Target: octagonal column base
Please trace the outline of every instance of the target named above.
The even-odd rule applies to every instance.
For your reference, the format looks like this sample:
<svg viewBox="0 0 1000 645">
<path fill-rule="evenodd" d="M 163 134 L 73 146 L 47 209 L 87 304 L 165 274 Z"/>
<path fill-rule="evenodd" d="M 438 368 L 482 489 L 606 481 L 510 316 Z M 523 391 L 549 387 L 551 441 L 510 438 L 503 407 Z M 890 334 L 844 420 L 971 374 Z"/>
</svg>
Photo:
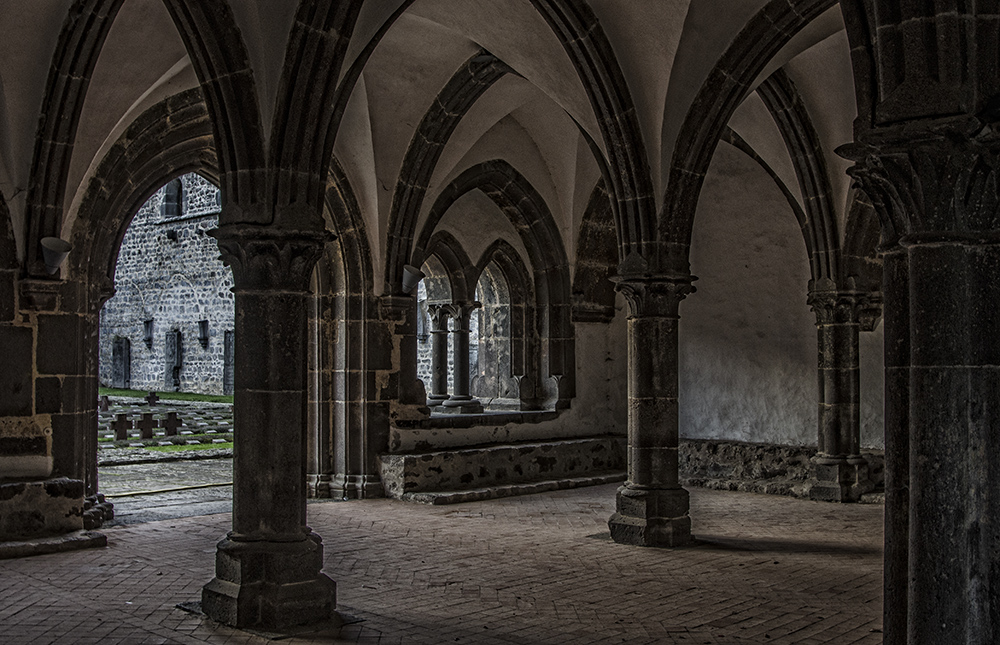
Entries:
<svg viewBox="0 0 1000 645">
<path fill-rule="evenodd" d="M 336 584 L 321 572 L 323 553 L 320 537 L 312 532 L 307 539 L 293 542 L 256 541 L 244 542 L 227 538 L 219 543 L 216 558 L 216 577 L 202 589 L 202 611 L 216 621 L 239 628 L 280 629 L 297 625 L 331 620 L 336 606 Z"/>
<path fill-rule="evenodd" d="M 825 458 L 817 456 L 814 460 L 815 474 L 816 480 L 810 489 L 809 494 L 810 499 L 817 501 L 844 502 L 857 502 L 863 494 L 873 491 L 874 486 L 869 477 L 869 467 L 866 459 L 860 456 L 840 459 L 836 458 Z"/>
<path fill-rule="evenodd" d="M 631 488 L 626 485 L 619 488 L 617 495 L 617 510 L 608 521 L 612 539 L 617 543 L 641 546 L 664 547 L 675 547 L 691 544 L 691 520 L 688 514 L 689 506 L 689 492 L 682 488 L 670 489 L 641 489 Z"/>
</svg>

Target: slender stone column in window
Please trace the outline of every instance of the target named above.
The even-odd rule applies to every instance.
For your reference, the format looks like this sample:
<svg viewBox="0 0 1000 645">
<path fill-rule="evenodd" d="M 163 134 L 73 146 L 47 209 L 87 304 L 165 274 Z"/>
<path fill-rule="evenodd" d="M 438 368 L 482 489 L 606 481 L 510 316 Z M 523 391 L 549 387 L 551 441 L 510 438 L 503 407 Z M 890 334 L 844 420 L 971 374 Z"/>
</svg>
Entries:
<svg viewBox="0 0 1000 645">
<path fill-rule="evenodd" d="M 335 606 L 335 584 L 321 572 L 323 551 L 321 539 L 306 524 L 306 464 L 309 288 L 311 272 L 331 235 L 323 231 L 299 231 L 251 225 L 225 225 L 213 232 L 225 262 L 233 268 L 235 300 L 235 445 L 233 501 L 233 529 L 218 546 L 215 578 L 203 588 L 203 610 L 216 621 L 240 627 L 261 626 L 272 628 L 314 621 L 330 616 Z"/>
<path fill-rule="evenodd" d="M 454 375 L 453 382 L 454 392 L 443 404 L 445 411 L 456 413 L 483 413 L 483 408 L 481 402 L 470 395 L 470 371 L 469 358 L 470 318 L 473 311 L 481 307 L 481 303 L 477 301 L 469 303 L 457 303 L 445 305 L 455 323 L 452 331 L 454 340 Z"/>
<path fill-rule="evenodd" d="M 434 407 L 439 406 L 449 398 L 448 393 L 448 323 L 450 312 L 448 305 L 432 304 L 427 306 L 431 324 L 430 332 L 432 344 L 431 351 L 431 392 L 427 398 L 427 407 Z"/>
<path fill-rule="evenodd" d="M 639 278 L 618 278 L 616 288 L 625 295 L 628 306 L 628 479 L 617 492 L 617 512 L 608 520 L 612 538 L 619 543 L 647 546 L 671 547 L 685 544 L 691 541 L 688 492 L 680 486 L 678 475 L 678 307 L 681 300 L 694 290 L 691 276 L 655 276 Z"/>
<path fill-rule="evenodd" d="M 840 149 L 858 163 L 851 173 L 860 180 L 882 220 L 884 258 L 886 414 L 885 643 L 923 645 L 942 643 L 995 643 L 1000 636 L 996 610 L 1000 605 L 1000 569 L 995 552 L 1000 538 L 1000 468 L 1000 405 L 996 402 L 1000 386 L 1000 318 L 996 311 L 1000 296 L 1000 190 L 1000 139 L 993 126 L 974 117 L 952 118 L 881 127 L 861 144 Z"/>
<path fill-rule="evenodd" d="M 816 481 L 809 492 L 812 499 L 837 502 L 856 501 L 873 487 L 869 477 L 867 460 L 860 453 L 860 382 L 859 331 L 864 327 L 870 331 L 877 320 L 881 303 L 868 294 L 852 289 L 854 281 L 848 278 L 848 289 L 838 291 L 834 284 L 812 285 L 808 301 L 816 316 L 818 352 L 818 449 L 814 460 Z"/>
</svg>

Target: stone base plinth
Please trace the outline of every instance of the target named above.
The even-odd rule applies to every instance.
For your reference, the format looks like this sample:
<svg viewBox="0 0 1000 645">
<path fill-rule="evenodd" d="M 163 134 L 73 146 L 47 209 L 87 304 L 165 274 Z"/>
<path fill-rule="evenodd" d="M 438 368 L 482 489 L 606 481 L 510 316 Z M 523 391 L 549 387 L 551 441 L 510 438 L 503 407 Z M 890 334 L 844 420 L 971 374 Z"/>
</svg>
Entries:
<svg viewBox="0 0 1000 645">
<path fill-rule="evenodd" d="M 456 398 L 452 397 L 445 401 L 439 406 L 434 408 L 435 412 L 450 414 L 482 414 L 484 410 L 482 403 L 478 399 L 472 398 Z"/>
<path fill-rule="evenodd" d="M 380 455 L 379 464 L 386 497 L 406 499 L 406 494 L 480 489 L 583 477 L 590 477 L 623 472 L 625 468 L 625 438 L 619 435 L 587 438 L 503 444 L 472 448 L 462 448 Z"/>
<path fill-rule="evenodd" d="M 203 588 L 202 605 L 204 613 L 216 621 L 239 628 L 278 629 L 296 625 L 330 620 L 336 606 L 336 587 L 334 582 L 321 572 L 323 551 L 319 535 L 311 534 L 308 539 L 292 542 L 245 542 L 226 539 L 219 543 L 216 558 L 216 577 Z"/>
<path fill-rule="evenodd" d="M 84 483 L 80 480 L 64 478 L 55 478 L 41 481 L 0 483 L 0 541 L 18 541 L 79 531 L 84 529 Z"/>
<path fill-rule="evenodd" d="M 817 458 L 814 465 L 815 469 L 815 481 L 810 489 L 809 495 L 810 499 L 820 501 L 845 502 L 854 502 L 859 500 L 862 495 L 873 490 L 874 486 L 869 477 L 869 467 L 864 458 L 840 460 Z"/>
<path fill-rule="evenodd" d="M 689 496 L 687 491 L 682 488 L 674 489 L 637 489 L 622 485 L 617 494 L 617 510 L 608 521 L 612 539 L 617 543 L 641 546 L 666 547 L 682 546 L 691 543 L 691 521 L 688 514 L 689 506 Z"/>
<path fill-rule="evenodd" d="M 428 395 L 426 403 L 427 407 L 435 410 L 450 398 L 446 395 L 432 395 Z"/>
</svg>

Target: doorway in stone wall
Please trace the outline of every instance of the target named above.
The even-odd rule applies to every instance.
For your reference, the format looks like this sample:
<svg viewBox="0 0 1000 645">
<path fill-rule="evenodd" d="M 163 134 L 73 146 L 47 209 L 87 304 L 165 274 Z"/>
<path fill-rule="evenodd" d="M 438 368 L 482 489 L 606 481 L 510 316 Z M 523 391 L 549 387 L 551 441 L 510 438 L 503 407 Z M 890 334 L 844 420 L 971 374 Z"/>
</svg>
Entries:
<svg viewBox="0 0 1000 645">
<path fill-rule="evenodd" d="M 168 181 L 134 214 L 120 242 L 114 276 L 114 295 L 101 309 L 99 340 L 98 467 L 99 491 L 115 505 L 115 523 L 128 523 L 211 512 L 229 512 L 231 505 L 233 418 L 234 301 L 232 272 L 220 262 L 217 243 L 207 232 L 217 227 L 221 201 L 218 188 L 199 174 L 188 174 Z"/>
</svg>

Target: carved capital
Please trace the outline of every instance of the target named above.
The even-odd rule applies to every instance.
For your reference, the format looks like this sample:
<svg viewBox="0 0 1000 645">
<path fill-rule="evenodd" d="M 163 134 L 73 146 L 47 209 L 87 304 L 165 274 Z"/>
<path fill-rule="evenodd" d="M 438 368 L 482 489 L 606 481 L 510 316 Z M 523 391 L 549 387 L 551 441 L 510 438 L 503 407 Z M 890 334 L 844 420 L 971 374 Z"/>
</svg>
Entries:
<svg viewBox="0 0 1000 645">
<path fill-rule="evenodd" d="M 432 324 L 432 333 L 447 333 L 447 329 L 448 321 L 451 316 L 451 305 L 443 304 L 428 304 L 428 315 Z"/>
<path fill-rule="evenodd" d="M 312 270 L 322 255 L 326 244 L 334 238 L 332 233 L 322 230 L 292 230 L 274 227 L 245 224 L 232 224 L 210 230 L 209 234 L 217 239 L 222 261 L 233 270 L 234 281 L 237 289 L 258 290 L 308 291 Z"/>
<path fill-rule="evenodd" d="M 469 332 L 469 320 L 473 311 L 481 307 L 482 303 L 478 301 L 469 302 L 453 303 L 441 305 L 448 315 L 456 321 L 456 328 L 452 331 L 461 332 Z"/>
<path fill-rule="evenodd" d="M 976 119 L 964 118 L 882 128 L 869 134 L 864 142 L 842 146 L 837 152 L 856 163 L 848 172 L 865 190 L 881 220 L 884 246 L 910 242 L 915 243 L 953 239 L 969 239 L 995 242 L 1000 235 L 1000 194 L 998 190 L 998 170 L 1000 166 L 1000 137 L 993 127 Z"/>
<path fill-rule="evenodd" d="M 644 277 L 621 277 L 613 278 L 618 292 L 622 293 L 628 303 L 628 318 L 647 317 L 677 317 L 680 302 L 688 295 L 696 291 L 693 282 L 697 278 L 689 275 L 660 275 Z"/>
<path fill-rule="evenodd" d="M 851 290 L 811 290 L 808 296 L 807 303 L 816 316 L 816 325 L 845 324 L 857 324 L 865 331 L 873 331 L 882 315 L 882 295 L 877 292 L 862 292 Z"/>
</svg>

